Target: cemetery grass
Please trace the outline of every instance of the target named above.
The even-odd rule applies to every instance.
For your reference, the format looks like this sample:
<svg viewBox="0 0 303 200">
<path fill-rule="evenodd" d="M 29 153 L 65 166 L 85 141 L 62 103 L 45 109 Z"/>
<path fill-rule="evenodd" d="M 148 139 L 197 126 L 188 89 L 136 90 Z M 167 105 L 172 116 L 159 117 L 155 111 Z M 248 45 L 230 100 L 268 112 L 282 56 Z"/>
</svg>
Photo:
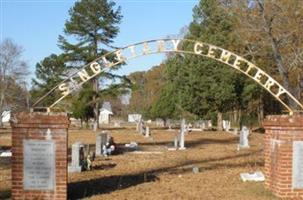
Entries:
<svg viewBox="0 0 303 200">
<path fill-rule="evenodd" d="M 277 199 L 264 189 L 263 183 L 251 182 L 242 182 L 240 179 L 240 173 L 247 172 L 254 172 L 258 170 L 264 171 L 263 148 L 263 134 L 257 133 L 253 133 L 249 136 L 251 148 L 237 151 L 238 137 L 229 133 L 221 132 L 192 132 L 186 135 L 186 145 L 187 149 L 182 151 L 168 151 L 166 147 L 172 147 L 175 132 L 163 130 L 152 130 L 152 135 L 149 139 L 135 132 L 135 129 L 130 129 L 109 130 L 110 133 L 121 148 L 120 154 L 111 156 L 106 158 L 102 157 L 96 159 L 93 163 L 93 170 L 80 173 L 69 174 L 68 179 L 68 193 L 69 199 L 88 199 L 92 200 L 99 199 L 168 199 L 243 199 L 260 200 Z M 88 130 L 69 130 L 69 149 L 74 142 L 79 141 L 90 145 L 91 150 L 94 150 L 96 134 Z M 4 198 L 9 196 L 10 188 L 10 168 L 8 164 L 4 165 L 0 164 L 0 174 L 6 181 L 0 181 L 0 199 Z M 135 140 L 139 145 L 139 150 L 146 153 L 139 153 L 128 151 L 124 148 L 124 144 Z M 5 143 L 0 138 L 0 145 L 9 145 L 11 141 L 8 139 Z M 192 167 L 199 167 L 199 173 L 193 174 Z"/>
<path fill-rule="evenodd" d="M 11 172 L 10 163 L 11 159 L 9 158 L 0 158 L 0 199 L 5 199 L 10 197 L 11 181 Z M 9 129 L 0 129 L 0 148 L 4 150 L 12 148 L 11 147 L 11 130 Z"/>
</svg>

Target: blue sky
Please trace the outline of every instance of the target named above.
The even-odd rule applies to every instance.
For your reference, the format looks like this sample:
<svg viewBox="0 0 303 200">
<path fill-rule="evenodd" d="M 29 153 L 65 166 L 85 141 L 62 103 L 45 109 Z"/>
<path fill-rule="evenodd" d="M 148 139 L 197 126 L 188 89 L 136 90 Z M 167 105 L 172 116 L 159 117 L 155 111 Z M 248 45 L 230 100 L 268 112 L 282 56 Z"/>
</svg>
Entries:
<svg viewBox="0 0 303 200">
<path fill-rule="evenodd" d="M 61 52 L 57 45 L 58 34 L 63 34 L 64 23 L 68 18 L 68 9 L 73 6 L 75 1 L 71 0 L 0 0 L 0 4 L 1 8 L 0 13 L 0 28 L 1 26 L 0 37 L 1 41 L 6 38 L 11 38 L 25 49 L 23 58 L 29 63 L 32 74 L 29 79 L 34 76 L 34 72 L 35 64 L 52 53 L 59 53 Z M 120 25 L 120 32 L 115 40 L 114 45 L 120 47 L 141 41 L 166 37 L 166 36 L 178 34 L 181 28 L 189 24 L 192 19 L 192 9 L 198 2 L 198 0 L 116 0 L 117 5 L 121 5 L 122 11 L 123 19 Z M 164 57 L 163 55 L 150 55 L 130 61 L 127 65 L 122 67 L 117 73 L 122 74 L 129 74 L 130 72 L 146 70 L 155 65 L 159 64 Z"/>
</svg>

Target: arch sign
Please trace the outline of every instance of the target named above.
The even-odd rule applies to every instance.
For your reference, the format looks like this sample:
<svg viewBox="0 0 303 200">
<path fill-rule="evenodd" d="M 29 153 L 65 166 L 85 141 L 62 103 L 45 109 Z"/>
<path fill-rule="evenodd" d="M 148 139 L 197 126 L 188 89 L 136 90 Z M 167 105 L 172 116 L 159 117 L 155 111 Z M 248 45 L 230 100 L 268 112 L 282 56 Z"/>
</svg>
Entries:
<svg viewBox="0 0 303 200">
<path fill-rule="evenodd" d="M 303 109 L 303 105 L 289 92 L 280 84 L 264 71 L 245 59 L 229 51 L 219 47 L 209 44 L 197 41 L 184 39 L 161 39 L 157 40 L 152 40 L 133 44 L 106 54 L 98 58 L 84 66 L 79 70 L 63 81 L 38 100 L 33 106 L 35 106 L 51 93 L 57 90 L 61 93 L 61 97 L 47 108 L 48 112 L 57 104 L 68 95 L 77 90 L 86 82 L 112 67 L 138 57 L 151 54 L 162 53 L 167 53 L 171 52 L 198 55 L 213 59 L 225 64 L 239 71 L 255 81 L 265 89 L 283 105 L 289 112 L 292 115 L 294 111 L 287 103 L 287 99 L 293 100 L 302 111 Z"/>
</svg>

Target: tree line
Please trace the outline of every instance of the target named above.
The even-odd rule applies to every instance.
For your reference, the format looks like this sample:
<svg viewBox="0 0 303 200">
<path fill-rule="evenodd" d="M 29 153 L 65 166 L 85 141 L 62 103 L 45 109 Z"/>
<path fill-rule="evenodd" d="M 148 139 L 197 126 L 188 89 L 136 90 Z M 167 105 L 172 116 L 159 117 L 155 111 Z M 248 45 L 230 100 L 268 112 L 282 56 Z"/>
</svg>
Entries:
<svg viewBox="0 0 303 200">
<path fill-rule="evenodd" d="M 302 56 L 303 38 L 300 34 L 303 28 L 303 2 L 298 0 L 292 1 L 284 1 L 280 0 L 270 1 L 253 0 L 249 1 L 215 0 L 202 0 L 193 8 L 193 20 L 189 25 L 184 38 L 201 41 L 225 48 L 238 54 L 249 60 L 268 73 L 277 80 L 300 101 L 302 97 L 303 79 L 302 73 L 303 61 Z M 164 82 L 161 91 L 155 100 L 141 111 L 146 117 L 167 119 L 172 118 L 186 118 L 194 120 L 201 119 L 212 119 L 218 126 L 222 128 L 222 118 L 229 119 L 236 125 L 240 125 L 244 123 L 248 125 L 260 125 L 265 115 L 270 114 L 280 114 L 285 112 L 281 106 L 268 92 L 264 90 L 253 81 L 225 65 L 209 59 L 187 54 L 169 55 L 159 68 L 164 68 L 164 75 L 159 74 Z M 149 90 L 145 84 L 153 80 L 146 80 L 143 85 L 138 79 L 137 84 L 141 84 L 143 99 L 148 96 Z M 298 109 L 293 101 L 288 100 L 293 109 Z M 152 71 L 147 71 L 144 77 L 148 77 Z M 135 95 L 140 94 L 136 91 Z"/>
</svg>

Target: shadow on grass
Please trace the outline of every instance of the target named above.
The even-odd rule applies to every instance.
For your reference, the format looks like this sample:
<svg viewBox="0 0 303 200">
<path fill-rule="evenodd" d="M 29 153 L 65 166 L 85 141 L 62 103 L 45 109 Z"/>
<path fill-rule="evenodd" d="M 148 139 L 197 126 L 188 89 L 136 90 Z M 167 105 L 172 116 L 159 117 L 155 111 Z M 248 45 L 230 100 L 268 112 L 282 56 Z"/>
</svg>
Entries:
<svg viewBox="0 0 303 200">
<path fill-rule="evenodd" d="M 10 169 L 11 167 L 11 157 L 0 157 L 0 170 L 6 169 Z"/>
<path fill-rule="evenodd" d="M 248 167 L 246 166 L 253 167 L 259 167 L 264 166 L 264 162 L 263 161 L 259 161 L 253 162 L 255 161 L 249 161 L 251 162 L 233 163 L 215 163 L 208 165 L 210 166 L 202 167 L 198 167 L 200 172 L 214 170 L 225 168 L 231 168 Z M 160 173 L 165 171 L 166 172 L 169 174 L 175 175 L 185 173 L 192 172 L 192 167 L 200 164 L 198 163 L 195 164 L 190 164 L 186 166 L 181 166 L 172 168 L 168 170 L 163 170 L 157 171 L 157 173 L 161 172 Z"/>
<path fill-rule="evenodd" d="M 5 191 L 0 190 L 0 199 L 7 200 L 5 199 L 10 199 L 11 197 L 11 191 L 9 190 L 3 190 Z"/>
<path fill-rule="evenodd" d="M 116 176 L 112 176 L 78 182 L 68 184 L 68 199 L 79 199 L 92 196 L 95 195 L 108 193 L 112 192 L 116 190 L 122 189 L 137 185 L 146 182 L 156 181 L 157 177 L 147 172 L 143 172 L 145 173 L 133 174 L 135 175 Z"/>
<path fill-rule="evenodd" d="M 171 174 L 178 174 L 193 171 L 191 166 L 195 165 L 199 165 L 205 163 L 210 163 L 207 167 L 203 168 L 203 170 L 215 170 L 219 168 L 234 168 L 250 166 L 262 166 L 264 165 L 263 161 L 251 162 L 231 163 L 212 163 L 213 162 L 235 159 L 236 158 L 245 157 L 253 155 L 258 153 L 261 151 L 255 151 L 250 153 L 249 153 L 210 159 L 199 161 L 193 161 L 189 160 L 180 164 L 173 166 L 169 167 L 165 167 L 146 171 L 138 174 L 117 176 L 104 177 L 97 179 L 88 180 L 79 182 L 71 183 L 68 186 L 68 199 L 78 199 L 88 197 L 95 195 L 103 194 L 112 192 L 117 190 L 124 189 L 129 187 L 138 185 L 147 182 L 151 182 L 159 179 L 155 176 L 164 172 Z"/>
<path fill-rule="evenodd" d="M 186 147 L 191 148 L 201 145 L 206 144 L 237 144 L 239 140 L 237 137 L 232 137 L 234 138 L 222 139 L 216 139 L 206 138 L 202 138 L 198 140 L 186 141 L 185 142 Z M 149 145 L 153 146 L 154 145 L 163 145 L 167 146 L 172 145 L 174 141 L 162 141 L 160 142 L 154 141 L 152 142 L 140 142 L 139 145 L 149 146 Z"/>
<path fill-rule="evenodd" d="M 261 150 L 257 150 L 249 153 L 235 155 L 216 158 L 206 159 L 207 160 L 196 161 L 188 160 L 178 165 L 177 165 L 170 167 L 157 169 L 152 171 L 154 174 L 165 172 L 173 174 L 190 171 L 192 170 L 192 166 L 204 164 L 209 164 L 210 165 L 202 169 L 205 170 L 215 170 L 221 168 L 234 168 L 250 166 L 264 166 L 264 161 L 254 161 L 256 162 L 250 161 L 252 162 L 243 161 L 240 163 L 234 163 L 236 164 L 230 163 L 215 163 L 219 161 L 219 162 L 226 161 L 243 157 L 246 157 L 258 154 L 262 151 Z"/>
<path fill-rule="evenodd" d="M 92 167 L 94 171 L 95 170 L 105 170 L 113 168 L 118 164 L 115 163 L 111 163 L 107 164 L 97 165 Z"/>
</svg>

